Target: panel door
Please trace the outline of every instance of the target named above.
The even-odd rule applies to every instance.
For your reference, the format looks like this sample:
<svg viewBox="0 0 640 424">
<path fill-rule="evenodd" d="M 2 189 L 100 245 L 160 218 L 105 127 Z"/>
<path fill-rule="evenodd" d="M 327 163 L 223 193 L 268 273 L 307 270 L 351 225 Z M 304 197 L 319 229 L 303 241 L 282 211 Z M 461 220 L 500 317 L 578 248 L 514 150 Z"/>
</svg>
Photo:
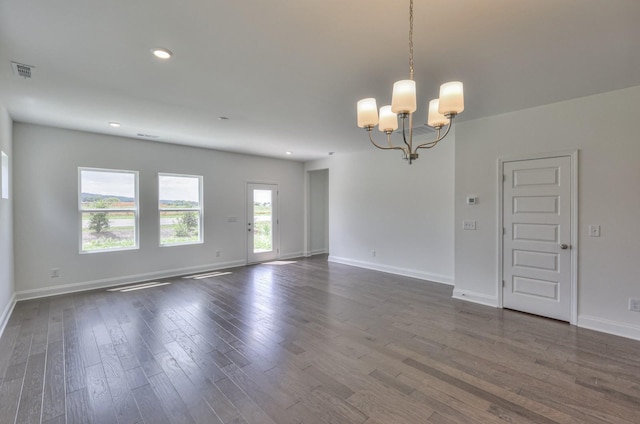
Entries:
<svg viewBox="0 0 640 424">
<path fill-rule="evenodd" d="M 249 183 L 247 187 L 248 200 L 247 201 L 247 212 L 248 220 L 247 224 L 248 246 L 248 263 L 253 263 L 266 261 L 275 259 L 279 257 L 278 202 L 278 189 L 277 185 L 267 184 L 259 184 Z"/>
<path fill-rule="evenodd" d="M 560 157 L 507 162 L 503 163 L 503 217 L 504 221 L 503 242 L 503 307 L 570 322 L 571 314 L 571 222 L 571 158 Z"/>
</svg>

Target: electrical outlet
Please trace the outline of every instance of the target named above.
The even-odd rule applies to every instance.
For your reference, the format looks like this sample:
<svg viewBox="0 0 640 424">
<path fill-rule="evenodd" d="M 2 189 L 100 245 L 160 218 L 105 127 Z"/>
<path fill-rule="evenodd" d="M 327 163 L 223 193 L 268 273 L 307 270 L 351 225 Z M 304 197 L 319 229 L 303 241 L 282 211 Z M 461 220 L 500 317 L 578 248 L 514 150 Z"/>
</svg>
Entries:
<svg viewBox="0 0 640 424">
<path fill-rule="evenodd" d="M 598 225 L 589 225 L 589 236 L 592 237 L 600 237 L 600 226 Z"/>
<path fill-rule="evenodd" d="M 636 312 L 640 312 L 640 299 L 633 298 L 629 298 L 629 310 L 632 311 Z"/>
<path fill-rule="evenodd" d="M 220 257 L 221 255 L 221 254 L 220 250 L 216 250 L 216 257 Z"/>
<path fill-rule="evenodd" d="M 463 229 L 466 230 L 476 230 L 476 221 L 463 221 Z"/>
<path fill-rule="evenodd" d="M 373 249 L 371 253 L 372 257 L 376 257 L 376 251 L 374 250 Z"/>
<path fill-rule="evenodd" d="M 57 268 L 51 268 L 50 274 L 51 278 L 58 278 L 59 276 L 59 269 Z"/>
</svg>

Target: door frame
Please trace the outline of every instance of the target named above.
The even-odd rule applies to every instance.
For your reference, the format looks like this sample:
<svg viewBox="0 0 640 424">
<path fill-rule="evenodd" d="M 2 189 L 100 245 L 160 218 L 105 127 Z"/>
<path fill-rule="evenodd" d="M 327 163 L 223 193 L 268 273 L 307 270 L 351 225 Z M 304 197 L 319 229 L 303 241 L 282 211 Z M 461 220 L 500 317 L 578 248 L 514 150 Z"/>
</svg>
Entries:
<svg viewBox="0 0 640 424">
<path fill-rule="evenodd" d="M 578 212 L 578 150 L 572 150 L 549 153 L 527 154 L 503 157 L 499 157 L 497 161 L 497 186 L 498 190 L 497 203 L 497 249 L 498 253 L 497 262 L 497 272 L 498 278 L 496 282 L 497 298 L 498 308 L 503 308 L 503 286 L 502 282 L 504 278 L 503 259 L 503 228 L 504 224 L 503 207 L 504 196 L 503 191 L 503 184 L 504 164 L 508 162 L 525 161 L 531 160 L 564 157 L 569 157 L 571 164 L 571 179 L 570 183 L 571 195 L 570 201 L 571 205 L 570 217 L 571 221 L 571 303 L 570 325 L 577 325 L 578 317 L 578 243 L 579 239 Z"/>
<path fill-rule="evenodd" d="M 279 192 L 280 186 L 278 182 L 268 181 L 245 180 L 245 221 L 243 222 L 247 223 L 249 219 L 249 186 L 252 184 L 276 186 L 276 197 L 275 201 L 276 205 L 277 221 L 275 230 L 277 233 L 277 238 L 273 238 L 277 241 L 277 246 L 273 246 L 276 250 L 276 254 L 275 258 L 279 259 L 281 254 L 280 251 L 280 227 L 279 223 L 280 207 L 280 201 Z M 242 225 L 245 232 L 245 261 L 246 265 L 259 263 L 261 262 L 249 262 L 249 238 L 246 233 L 246 225 Z"/>
</svg>

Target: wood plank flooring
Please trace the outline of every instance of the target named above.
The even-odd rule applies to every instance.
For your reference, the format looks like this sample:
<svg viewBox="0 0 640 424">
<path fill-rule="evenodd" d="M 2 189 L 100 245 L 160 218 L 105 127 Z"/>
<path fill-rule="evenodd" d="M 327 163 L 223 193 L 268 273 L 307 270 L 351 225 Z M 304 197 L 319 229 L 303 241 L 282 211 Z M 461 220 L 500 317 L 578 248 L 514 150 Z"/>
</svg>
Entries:
<svg viewBox="0 0 640 424">
<path fill-rule="evenodd" d="M 199 279 L 169 278 L 170 285 L 128 292 L 97 291 L 19 302 L 0 341 L 0 423 L 145 423 L 303 424 L 528 423 L 640 423 L 640 342 L 573 327 L 568 324 L 506 310 L 498 310 L 451 299 L 451 287 L 327 262 L 324 255 L 284 265 L 258 265 L 231 269 L 229 274 Z"/>
</svg>

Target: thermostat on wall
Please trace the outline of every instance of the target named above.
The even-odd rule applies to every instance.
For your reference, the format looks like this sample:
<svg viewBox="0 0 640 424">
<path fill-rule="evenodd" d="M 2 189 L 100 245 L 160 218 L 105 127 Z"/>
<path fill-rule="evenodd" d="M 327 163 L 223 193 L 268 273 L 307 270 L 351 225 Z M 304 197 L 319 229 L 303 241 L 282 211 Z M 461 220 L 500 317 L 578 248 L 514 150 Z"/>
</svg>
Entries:
<svg viewBox="0 0 640 424">
<path fill-rule="evenodd" d="M 467 205 L 476 205 L 478 202 L 478 197 L 470 196 L 466 198 L 466 201 Z"/>
</svg>

